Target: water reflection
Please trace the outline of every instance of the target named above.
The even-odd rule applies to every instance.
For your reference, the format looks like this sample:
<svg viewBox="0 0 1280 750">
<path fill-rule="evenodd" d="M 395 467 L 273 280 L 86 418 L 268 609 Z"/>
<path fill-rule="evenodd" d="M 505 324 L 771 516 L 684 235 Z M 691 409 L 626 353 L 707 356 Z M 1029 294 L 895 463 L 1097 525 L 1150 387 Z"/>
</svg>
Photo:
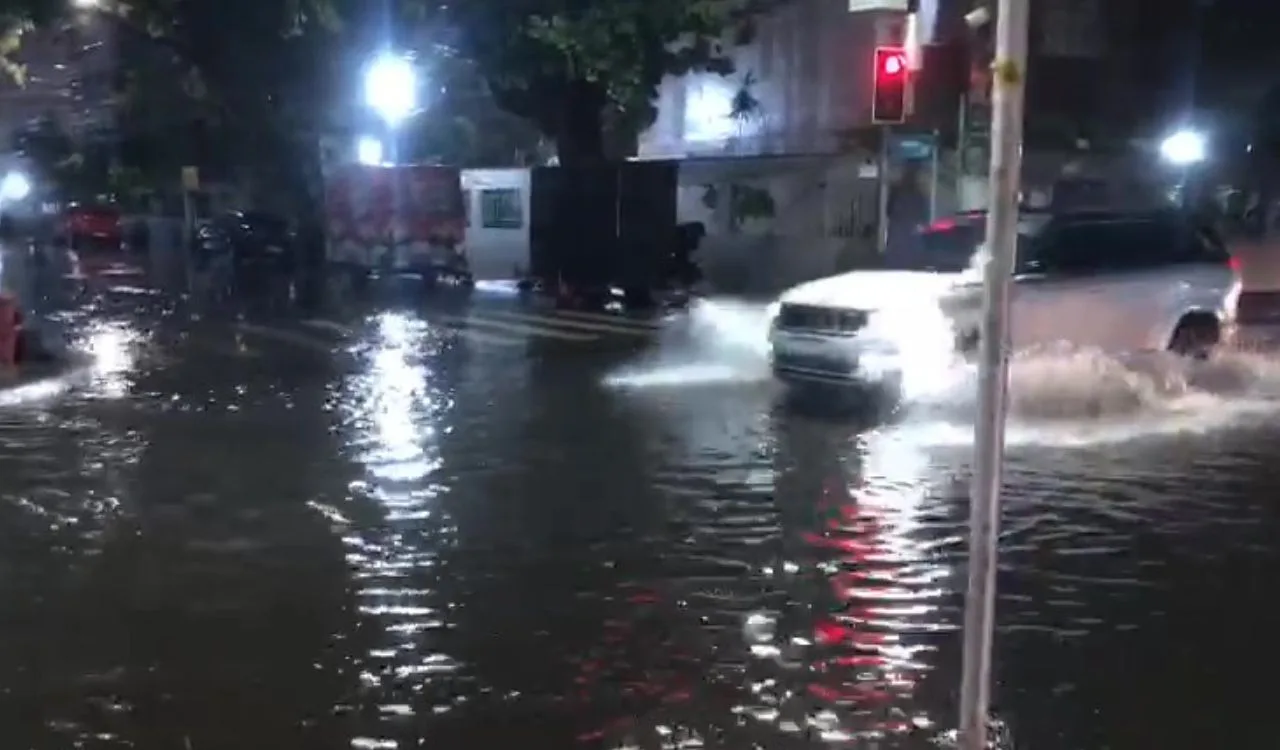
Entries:
<svg viewBox="0 0 1280 750">
<path fill-rule="evenodd" d="M 942 604 L 954 584 L 948 562 L 954 530 L 945 514 L 930 453 L 891 431 L 864 433 L 857 425 L 805 418 L 783 409 L 770 414 L 763 403 L 771 394 L 758 390 L 727 394 L 723 405 L 713 394 L 700 394 L 696 404 L 678 398 L 649 400 L 650 410 L 665 426 L 655 450 L 657 487 L 670 498 L 672 537 L 668 581 L 659 588 L 636 586 L 616 596 L 621 615 L 607 637 L 612 649 L 597 652 L 584 671 L 584 685 L 624 684 L 622 665 L 630 665 L 626 704 L 642 721 L 619 719 L 603 731 L 587 735 L 618 747 L 691 747 L 707 745 L 774 747 L 882 742 L 891 746 L 933 742 L 940 706 L 926 685 L 938 667 L 936 649 L 951 633 L 956 613 Z M 634 643 L 650 643 L 648 658 L 628 656 Z"/>
<path fill-rule="evenodd" d="M 370 711 L 381 718 L 363 726 L 383 727 L 382 735 L 354 738 L 352 745 L 359 748 L 394 748 L 417 710 L 457 668 L 453 658 L 433 648 L 432 636 L 447 628 L 448 608 L 439 603 L 434 584 L 441 551 L 452 543 L 453 529 L 438 500 L 445 489 L 434 480 L 441 463 L 438 430 L 453 401 L 428 361 L 436 343 L 424 323 L 396 313 L 385 313 L 377 321 L 369 341 L 359 348 L 363 371 L 349 379 L 342 400 L 349 449 L 365 468 L 366 478 L 351 484 L 349 512 L 332 509 L 332 519 L 347 526 L 343 539 L 356 586 L 358 614 L 377 622 L 380 632 L 372 636 L 359 662 L 360 700 L 344 710 Z"/>
<path fill-rule="evenodd" d="M 932 727 L 933 721 L 925 707 L 917 703 L 917 687 L 931 669 L 930 659 L 937 646 L 927 636 L 950 628 L 937 607 L 946 592 L 941 583 L 951 572 L 931 554 L 931 544 L 921 536 L 921 519 L 930 494 L 928 457 L 916 447 L 890 433 L 878 433 L 861 440 L 862 475 L 833 478 L 820 506 L 826 519 L 807 538 L 821 558 L 817 566 L 829 579 L 833 607 L 815 621 L 811 669 L 818 677 L 808 690 L 825 707 L 813 718 L 824 739 L 831 741 L 901 734 Z"/>
</svg>

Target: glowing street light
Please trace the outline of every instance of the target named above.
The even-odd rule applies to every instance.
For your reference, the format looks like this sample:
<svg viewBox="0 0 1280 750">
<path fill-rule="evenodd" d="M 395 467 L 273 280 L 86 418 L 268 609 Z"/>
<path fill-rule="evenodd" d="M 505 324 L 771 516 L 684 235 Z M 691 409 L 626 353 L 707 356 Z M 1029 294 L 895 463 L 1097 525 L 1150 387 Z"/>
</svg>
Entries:
<svg viewBox="0 0 1280 750">
<path fill-rule="evenodd" d="M 374 60 L 367 69 L 364 82 L 365 103 L 391 127 L 396 127 L 413 114 L 417 108 L 417 74 L 411 61 L 403 56 L 384 54 Z"/>
<path fill-rule="evenodd" d="M 32 193 L 32 185 L 28 177 L 18 172 L 9 172 L 0 181 L 0 200 L 11 201 L 22 201 Z"/>
<path fill-rule="evenodd" d="M 1163 140 L 1160 145 L 1160 152 L 1163 159 L 1176 166 L 1188 166 L 1202 162 L 1207 158 L 1207 143 L 1203 134 L 1189 130 L 1181 130 L 1170 135 Z"/>
<path fill-rule="evenodd" d="M 384 163 L 384 150 L 382 141 L 377 138 L 369 136 L 365 136 L 358 139 L 356 143 L 356 157 L 358 162 L 363 165 L 376 166 Z"/>
</svg>

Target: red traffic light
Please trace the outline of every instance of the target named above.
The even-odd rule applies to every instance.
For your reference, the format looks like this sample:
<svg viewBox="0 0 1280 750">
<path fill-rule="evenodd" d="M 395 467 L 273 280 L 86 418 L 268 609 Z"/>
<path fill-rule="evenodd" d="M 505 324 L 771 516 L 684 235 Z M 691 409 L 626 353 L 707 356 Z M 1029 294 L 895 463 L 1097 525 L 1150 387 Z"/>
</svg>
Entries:
<svg viewBox="0 0 1280 750">
<path fill-rule="evenodd" d="M 897 76 L 902 74 L 906 69 L 905 55 L 901 54 L 891 53 L 884 56 L 881 62 L 881 74 L 888 76 Z"/>
<path fill-rule="evenodd" d="M 909 81 L 910 77 L 905 50 L 901 47 L 878 47 L 875 49 L 872 112 L 872 122 L 882 124 L 893 124 L 905 122 L 907 114 Z"/>
</svg>

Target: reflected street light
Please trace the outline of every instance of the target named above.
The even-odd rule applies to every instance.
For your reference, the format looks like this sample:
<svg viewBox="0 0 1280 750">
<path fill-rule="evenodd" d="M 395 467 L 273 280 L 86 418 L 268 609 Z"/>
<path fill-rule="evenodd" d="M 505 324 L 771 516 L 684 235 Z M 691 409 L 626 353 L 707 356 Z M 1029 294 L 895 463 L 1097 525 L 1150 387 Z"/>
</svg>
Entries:
<svg viewBox="0 0 1280 750">
<path fill-rule="evenodd" d="M 1170 135 L 1163 140 L 1160 145 L 1160 151 L 1162 158 L 1173 165 L 1185 167 L 1203 162 L 1207 155 L 1207 147 L 1206 140 L 1203 134 L 1189 130 L 1181 130 Z"/>
<path fill-rule="evenodd" d="M 395 128 L 417 110 L 417 74 L 411 61 L 405 57 L 384 53 L 371 62 L 365 74 L 364 87 L 365 102 L 390 127 Z"/>
</svg>

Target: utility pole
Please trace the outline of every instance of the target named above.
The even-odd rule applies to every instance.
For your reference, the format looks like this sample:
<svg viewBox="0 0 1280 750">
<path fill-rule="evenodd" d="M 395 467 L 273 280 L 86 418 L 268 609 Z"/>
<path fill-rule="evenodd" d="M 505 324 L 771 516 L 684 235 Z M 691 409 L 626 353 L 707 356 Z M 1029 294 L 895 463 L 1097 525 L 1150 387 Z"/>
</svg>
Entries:
<svg viewBox="0 0 1280 750">
<path fill-rule="evenodd" d="M 887 252 L 889 237 L 889 217 L 891 182 L 890 170 L 891 166 L 891 145 L 892 131 L 890 125 L 881 125 L 880 130 L 880 144 L 877 168 L 878 187 L 877 204 L 877 239 L 876 250 L 881 257 Z"/>
<path fill-rule="evenodd" d="M 969 563 L 963 639 L 963 658 L 960 716 L 960 750 L 985 750 L 987 746 L 991 655 L 994 634 L 997 556 L 1007 403 L 1012 275 L 1016 249 L 1023 127 L 1024 99 L 1030 0 L 999 0 L 996 15 L 996 55 L 993 65 L 994 93 L 987 232 L 988 259 L 985 270 L 985 294 L 979 369 L 978 417 L 975 429 L 975 467 L 971 493 Z"/>
</svg>

